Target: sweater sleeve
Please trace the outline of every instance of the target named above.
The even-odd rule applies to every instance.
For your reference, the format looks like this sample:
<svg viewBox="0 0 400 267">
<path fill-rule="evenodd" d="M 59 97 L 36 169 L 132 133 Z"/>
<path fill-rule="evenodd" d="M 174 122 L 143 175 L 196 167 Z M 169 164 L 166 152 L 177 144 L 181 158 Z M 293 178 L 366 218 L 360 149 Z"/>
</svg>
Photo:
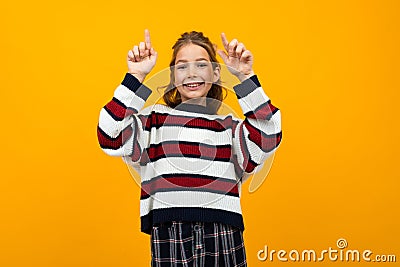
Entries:
<svg viewBox="0 0 400 267">
<path fill-rule="evenodd" d="M 132 75 L 127 73 L 122 82 L 116 89 L 112 99 L 101 109 L 97 129 L 98 141 L 102 150 L 107 154 L 111 156 L 121 156 L 125 159 L 128 157 L 130 161 L 135 162 L 139 161 L 144 145 L 147 141 L 143 130 L 142 123 L 138 115 L 138 111 L 144 106 L 145 102 L 151 93 L 150 89 L 141 83 Z"/>
<path fill-rule="evenodd" d="M 280 110 L 272 104 L 269 98 L 265 93 L 260 84 L 256 75 L 245 80 L 240 84 L 235 86 L 234 89 L 243 112 L 245 119 L 239 122 L 234 129 L 233 148 L 237 162 L 241 170 L 243 179 L 248 178 L 248 174 L 256 172 L 257 166 L 262 165 L 267 158 L 273 154 L 279 145 L 282 137 L 281 124 L 281 117 Z"/>
</svg>

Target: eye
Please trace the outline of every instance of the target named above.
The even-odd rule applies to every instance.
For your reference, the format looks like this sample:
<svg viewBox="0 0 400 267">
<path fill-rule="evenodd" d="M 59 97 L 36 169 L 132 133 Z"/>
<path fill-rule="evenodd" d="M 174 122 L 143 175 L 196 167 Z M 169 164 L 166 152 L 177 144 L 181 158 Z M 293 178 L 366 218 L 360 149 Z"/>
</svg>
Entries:
<svg viewBox="0 0 400 267">
<path fill-rule="evenodd" d="M 207 67 L 208 64 L 206 63 L 198 63 L 197 66 L 201 68 Z"/>
<path fill-rule="evenodd" d="M 182 70 L 186 68 L 188 66 L 185 64 L 179 64 L 179 66 L 178 64 L 176 68 L 179 70 Z"/>
</svg>

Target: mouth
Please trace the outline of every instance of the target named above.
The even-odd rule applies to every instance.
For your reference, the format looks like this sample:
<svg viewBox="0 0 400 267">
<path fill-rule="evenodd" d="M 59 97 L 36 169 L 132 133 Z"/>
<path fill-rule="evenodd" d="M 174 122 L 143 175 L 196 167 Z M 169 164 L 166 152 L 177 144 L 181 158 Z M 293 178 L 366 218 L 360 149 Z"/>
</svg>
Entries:
<svg viewBox="0 0 400 267">
<path fill-rule="evenodd" d="M 204 82 L 189 82 L 191 83 L 187 83 L 183 84 L 184 87 L 190 90 L 195 90 L 199 89 L 203 84 L 204 86 Z"/>
</svg>

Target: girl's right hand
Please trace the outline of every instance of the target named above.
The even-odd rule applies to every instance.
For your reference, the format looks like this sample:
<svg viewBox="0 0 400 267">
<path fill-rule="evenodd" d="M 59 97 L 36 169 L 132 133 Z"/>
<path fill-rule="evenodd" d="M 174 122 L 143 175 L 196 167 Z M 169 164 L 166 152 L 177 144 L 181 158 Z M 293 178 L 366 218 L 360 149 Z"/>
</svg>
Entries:
<svg viewBox="0 0 400 267">
<path fill-rule="evenodd" d="M 143 82 L 146 76 L 153 68 L 156 62 L 157 58 L 157 53 L 151 45 L 150 34 L 146 28 L 145 33 L 145 42 L 140 42 L 139 45 L 135 45 L 132 50 L 129 50 L 128 53 L 127 58 L 128 72 L 137 78 L 141 82 Z"/>
</svg>

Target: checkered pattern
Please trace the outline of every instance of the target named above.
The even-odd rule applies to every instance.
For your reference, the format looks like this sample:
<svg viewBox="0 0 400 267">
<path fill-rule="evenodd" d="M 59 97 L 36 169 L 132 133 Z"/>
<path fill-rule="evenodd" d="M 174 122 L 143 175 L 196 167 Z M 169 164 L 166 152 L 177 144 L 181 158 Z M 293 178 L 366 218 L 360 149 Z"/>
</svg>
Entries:
<svg viewBox="0 0 400 267">
<path fill-rule="evenodd" d="M 151 267 L 234 267 L 247 266 L 245 249 L 242 230 L 232 226 L 220 223 L 194 222 L 182 222 L 172 221 L 172 222 L 153 225 L 151 233 L 151 250 L 152 258 Z"/>
</svg>

